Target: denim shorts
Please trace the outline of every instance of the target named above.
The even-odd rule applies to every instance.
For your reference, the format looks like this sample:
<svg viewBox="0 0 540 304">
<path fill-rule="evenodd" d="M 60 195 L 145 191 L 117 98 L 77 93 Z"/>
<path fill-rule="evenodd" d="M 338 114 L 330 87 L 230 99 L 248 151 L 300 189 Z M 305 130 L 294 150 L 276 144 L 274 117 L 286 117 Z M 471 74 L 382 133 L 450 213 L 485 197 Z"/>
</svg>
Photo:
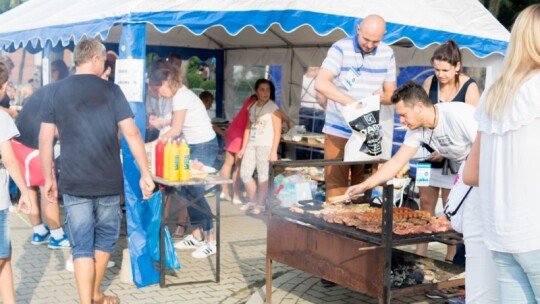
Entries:
<svg viewBox="0 0 540 304">
<path fill-rule="evenodd" d="M 122 213 L 120 206 L 120 195 L 108 196 L 95 196 L 83 197 L 64 194 L 63 197 L 66 214 L 65 223 L 67 227 L 67 232 L 72 248 L 73 258 L 94 258 L 94 250 L 97 250 L 108 253 L 113 253 L 119 234 L 121 225 Z"/>
<path fill-rule="evenodd" d="M 8 258 L 11 254 L 11 247 L 9 227 L 9 208 L 0 211 L 0 259 L 4 259 Z"/>
</svg>

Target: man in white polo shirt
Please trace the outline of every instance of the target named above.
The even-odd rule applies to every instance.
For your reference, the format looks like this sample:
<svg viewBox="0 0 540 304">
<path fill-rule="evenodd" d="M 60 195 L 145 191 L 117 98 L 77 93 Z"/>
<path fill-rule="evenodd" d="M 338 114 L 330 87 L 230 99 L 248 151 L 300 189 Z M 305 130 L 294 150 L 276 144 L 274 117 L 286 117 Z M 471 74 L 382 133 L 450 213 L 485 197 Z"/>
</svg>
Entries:
<svg viewBox="0 0 540 304">
<path fill-rule="evenodd" d="M 317 77 L 315 86 L 316 90 L 328 99 L 324 128 L 325 138 L 325 159 L 343 158 L 345 145 L 352 132 L 350 127 L 341 114 L 341 107 L 366 97 L 376 94 L 380 94 L 381 105 L 380 114 L 380 124 L 383 129 L 382 158 L 390 159 L 392 144 L 394 110 L 390 98 L 396 87 L 396 68 L 393 50 L 381 41 L 386 29 L 386 21 L 379 15 L 368 15 L 357 27 L 357 35 L 345 38 L 334 43 L 330 49 Z M 364 180 L 364 166 L 333 166 L 325 168 L 326 192 L 327 198 L 344 194 L 349 184 L 348 179 L 350 171 L 352 184 L 356 184 Z"/>
</svg>

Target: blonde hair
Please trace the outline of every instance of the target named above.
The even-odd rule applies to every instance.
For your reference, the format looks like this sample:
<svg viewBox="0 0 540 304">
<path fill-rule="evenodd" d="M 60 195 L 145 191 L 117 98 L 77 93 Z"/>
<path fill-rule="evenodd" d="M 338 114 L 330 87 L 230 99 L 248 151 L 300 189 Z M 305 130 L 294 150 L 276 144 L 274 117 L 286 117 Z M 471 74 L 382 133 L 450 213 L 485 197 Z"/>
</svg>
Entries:
<svg viewBox="0 0 540 304">
<path fill-rule="evenodd" d="M 505 60 L 501 72 L 494 84 L 489 90 L 486 97 L 484 108 L 488 116 L 493 120 L 500 120 L 504 114 L 511 110 L 511 106 L 515 101 L 519 90 L 524 83 L 532 76 L 535 71 L 540 70 L 540 4 L 535 4 L 528 7 L 519 14 L 512 27 L 510 40 Z"/>
</svg>

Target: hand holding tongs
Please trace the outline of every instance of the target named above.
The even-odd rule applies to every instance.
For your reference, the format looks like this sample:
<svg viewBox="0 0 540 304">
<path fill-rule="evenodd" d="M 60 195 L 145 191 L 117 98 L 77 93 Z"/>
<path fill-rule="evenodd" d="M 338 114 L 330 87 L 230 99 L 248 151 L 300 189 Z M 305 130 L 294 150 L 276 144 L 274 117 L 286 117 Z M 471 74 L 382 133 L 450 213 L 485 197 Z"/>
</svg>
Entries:
<svg viewBox="0 0 540 304">
<path fill-rule="evenodd" d="M 341 195 L 328 198 L 328 202 L 334 204 L 338 203 L 351 201 L 352 199 L 364 196 L 364 193 L 359 193 L 361 194 L 356 194 L 352 196 L 346 195 Z"/>
</svg>

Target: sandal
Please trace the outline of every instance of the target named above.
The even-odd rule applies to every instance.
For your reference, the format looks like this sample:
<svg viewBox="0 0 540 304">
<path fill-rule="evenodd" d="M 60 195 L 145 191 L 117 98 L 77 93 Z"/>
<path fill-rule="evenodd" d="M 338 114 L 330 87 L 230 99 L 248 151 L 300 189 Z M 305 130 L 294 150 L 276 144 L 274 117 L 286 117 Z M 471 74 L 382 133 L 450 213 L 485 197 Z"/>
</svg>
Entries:
<svg viewBox="0 0 540 304">
<path fill-rule="evenodd" d="M 260 215 L 260 214 L 265 212 L 266 211 L 264 206 L 258 205 L 256 206 L 252 209 L 250 211 L 251 214 L 256 215 Z"/>
<path fill-rule="evenodd" d="M 252 209 L 256 207 L 256 204 L 251 202 L 249 202 L 243 205 L 239 208 L 242 211 L 247 211 Z"/>
<path fill-rule="evenodd" d="M 93 303 L 96 304 L 120 304 L 120 298 L 117 296 L 108 296 L 104 294 L 102 294 L 102 296 L 100 300 L 94 300 Z"/>
<path fill-rule="evenodd" d="M 183 224 L 177 224 L 177 226 L 176 231 L 172 234 L 172 238 L 182 238 L 184 236 L 187 229 L 187 227 L 185 223 Z"/>
</svg>

